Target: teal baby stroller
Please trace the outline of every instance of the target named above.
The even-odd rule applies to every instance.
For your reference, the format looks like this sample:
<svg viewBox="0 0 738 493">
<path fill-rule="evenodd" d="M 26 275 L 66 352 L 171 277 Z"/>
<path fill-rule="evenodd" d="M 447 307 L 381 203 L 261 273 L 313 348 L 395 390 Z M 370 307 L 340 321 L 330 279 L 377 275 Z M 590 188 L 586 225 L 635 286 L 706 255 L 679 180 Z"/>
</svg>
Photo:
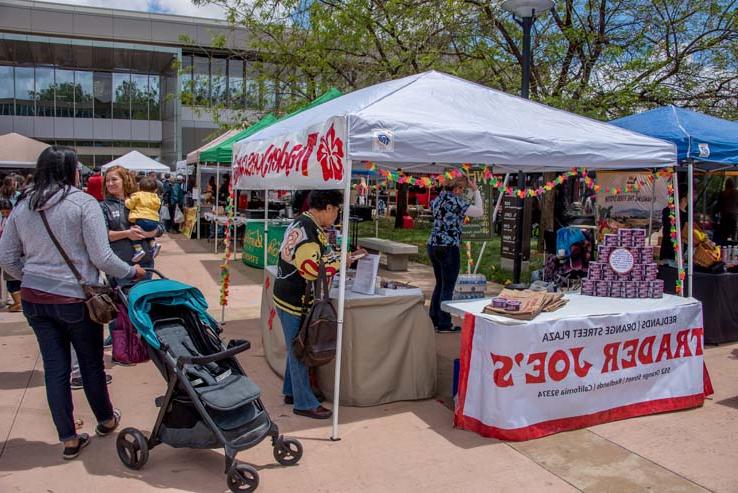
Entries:
<svg viewBox="0 0 738 493">
<path fill-rule="evenodd" d="M 249 341 L 232 340 L 226 347 L 220 339 L 221 327 L 206 311 L 207 305 L 201 292 L 195 288 L 164 277 L 152 270 L 163 279 L 141 281 L 127 291 L 118 288 L 118 296 L 128 309 L 130 320 L 146 344 L 151 358 L 167 382 L 166 394 L 154 400 L 160 410 L 149 438 L 136 428 L 126 428 L 119 433 L 116 444 L 118 455 L 123 463 L 131 469 L 141 469 L 147 462 L 150 450 L 161 443 L 177 448 L 225 448 L 225 470 L 230 491 L 254 491 L 259 485 L 259 474 L 252 465 L 235 461 L 236 453 L 255 446 L 270 436 L 275 459 L 284 466 L 297 464 L 304 452 L 298 440 L 280 435 L 277 427 L 271 420 L 260 399 L 260 389 L 248 377 L 235 356 L 251 347 Z"/>
</svg>

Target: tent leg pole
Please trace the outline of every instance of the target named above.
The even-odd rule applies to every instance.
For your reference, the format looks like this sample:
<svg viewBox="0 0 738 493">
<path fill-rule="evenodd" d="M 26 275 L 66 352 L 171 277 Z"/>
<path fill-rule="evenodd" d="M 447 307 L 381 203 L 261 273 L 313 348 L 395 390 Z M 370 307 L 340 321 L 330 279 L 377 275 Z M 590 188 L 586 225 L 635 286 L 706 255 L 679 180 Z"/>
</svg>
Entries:
<svg viewBox="0 0 738 493">
<path fill-rule="evenodd" d="M 694 272 L 694 164 L 691 159 L 687 168 L 687 180 L 689 180 L 688 194 L 689 200 L 687 213 L 689 228 L 687 235 L 688 260 L 689 264 L 687 267 L 689 269 L 687 290 L 687 294 L 691 299 L 692 295 L 692 276 Z"/>
<path fill-rule="evenodd" d="M 214 253 L 217 255 L 218 251 L 218 224 L 217 219 L 219 203 L 218 201 L 219 193 L 219 187 L 220 183 L 219 178 L 220 164 L 219 166 L 219 162 L 216 167 L 216 188 L 215 207 L 213 211 L 214 223 L 215 233 L 214 237 L 215 249 Z"/>
<path fill-rule="evenodd" d="M 338 427 L 341 373 L 342 347 L 342 341 L 344 321 L 345 303 L 345 295 L 348 249 L 348 240 L 350 193 L 351 188 L 350 180 L 353 161 L 348 160 L 348 169 L 345 173 L 346 179 L 343 201 L 342 233 L 338 307 L 337 320 L 337 344 L 334 385 L 333 414 L 332 434 L 330 440 L 335 441 L 340 439 L 338 435 Z"/>
<path fill-rule="evenodd" d="M 201 173 L 201 169 L 199 163 L 197 163 L 196 179 L 196 183 L 198 188 L 197 211 L 196 228 L 197 226 L 197 240 L 201 239 L 200 225 L 201 219 L 200 215 L 202 210 L 202 200 Z M 170 220 L 171 223 L 171 217 Z"/>
<path fill-rule="evenodd" d="M 504 197 L 504 192 L 501 191 L 498 197 L 493 213 L 492 220 L 493 224 L 496 223 L 496 219 L 500 209 L 503 197 Z M 505 176 L 503 185 L 502 190 L 506 189 L 510 176 L 508 172 Z"/>
<path fill-rule="evenodd" d="M 479 266 L 481 262 L 485 249 L 487 245 L 487 241 L 484 241 L 482 244 L 477 261 L 475 265 L 473 273 L 477 274 Z"/>
<path fill-rule="evenodd" d="M 676 234 L 677 246 L 676 257 L 678 269 L 677 274 L 677 278 L 679 281 L 679 272 L 681 272 L 684 266 L 683 263 L 683 256 L 681 232 L 681 221 L 679 203 L 680 199 L 678 185 L 678 173 L 675 169 L 672 177 L 673 183 L 675 207 L 674 221 L 676 226 Z M 685 297 L 685 292 L 682 285 L 681 297 Z M 670 239 L 666 240 L 670 242 Z"/>
<path fill-rule="evenodd" d="M 649 219 L 648 238 L 648 246 L 652 246 L 653 221 L 655 195 L 656 181 L 655 176 L 654 179 L 651 183 L 652 190 L 651 199 L 651 203 Z"/>
<path fill-rule="evenodd" d="M 269 201 L 268 196 L 269 190 L 265 189 L 264 192 L 264 209 L 265 207 L 264 216 L 263 243 L 264 252 L 263 255 L 263 262 L 264 274 L 265 278 L 264 281 L 266 281 L 266 277 L 267 275 L 266 271 L 268 264 L 268 211 Z"/>
<path fill-rule="evenodd" d="M 379 191 L 379 179 L 377 179 L 375 184 L 376 188 L 375 207 L 375 238 L 379 238 L 379 196 L 380 198 Z"/>
</svg>

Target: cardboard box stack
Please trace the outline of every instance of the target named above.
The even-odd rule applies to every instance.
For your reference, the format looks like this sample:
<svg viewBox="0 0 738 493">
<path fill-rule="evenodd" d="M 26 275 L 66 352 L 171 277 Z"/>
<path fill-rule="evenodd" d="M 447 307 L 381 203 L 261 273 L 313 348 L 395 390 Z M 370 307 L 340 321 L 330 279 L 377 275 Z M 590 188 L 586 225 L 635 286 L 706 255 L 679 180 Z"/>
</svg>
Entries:
<svg viewBox="0 0 738 493">
<path fill-rule="evenodd" d="M 653 260 L 653 247 L 645 246 L 646 231 L 642 229 L 620 229 L 617 234 L 605 235 L 604 245 L 598 245 L 598 260 L 589 264 L 588 277 L 582 280 L 581 294 L 591 296 L 626 298 L 663 298 L 663 281 L 657 279 L 658 267 Z M 623 273 L 618 273 L 611 267 L 610 256 L 618 249 L 624 249 L 630 252 L 633 258 L 633 266 L 630 271 Z"/>
</svg>

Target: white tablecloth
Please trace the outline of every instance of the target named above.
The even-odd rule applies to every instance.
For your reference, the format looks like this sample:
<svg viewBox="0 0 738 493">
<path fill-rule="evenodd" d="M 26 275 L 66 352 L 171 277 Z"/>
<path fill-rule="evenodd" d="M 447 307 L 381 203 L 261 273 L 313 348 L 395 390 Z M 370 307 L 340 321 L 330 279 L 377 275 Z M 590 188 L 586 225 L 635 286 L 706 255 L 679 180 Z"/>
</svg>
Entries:
<svg viewBox="0 0 738 493">
<path fill-rule="evenodd" d="M 522 321 L 480 313 L 490 300 L 446 302 L 443 308 L 452 314 L 465 316 L 461 338 L 461 363 L 455 425 L 491 437 L 509 440 L 525 440 L 620 419 L 699 406 L 712 391 L 703 359 L 702 305 L 695 299 L 670 296 L 655 300 L 588 297 L 568 294 L 569 304 L 555 312 L 541 314 L 532 321 Z"/>
<path fill-rule="evenodd" d="M 569 318 L 607 316 L 652 311 L 658 309 L 668 309 L 700 302 L 696 299 L 664 294 L 663 299 L 629 299 L 585 296 L 578 294 L 568 294 L 564 297 L 570 301 L 565 306 L 554 312 L 543 312 L 535 318 L 533 322 L 551 322 Z M 490 304 L 491 298 L 456 301 L 447 301 L 442 303 L 442 309 L 455 316 L 463 317 L 467 312 L 504 325 L 523 325 L 531 322 L 513 319 L 502 316 L 483 313 L 484 307 Z"/>
</svg>

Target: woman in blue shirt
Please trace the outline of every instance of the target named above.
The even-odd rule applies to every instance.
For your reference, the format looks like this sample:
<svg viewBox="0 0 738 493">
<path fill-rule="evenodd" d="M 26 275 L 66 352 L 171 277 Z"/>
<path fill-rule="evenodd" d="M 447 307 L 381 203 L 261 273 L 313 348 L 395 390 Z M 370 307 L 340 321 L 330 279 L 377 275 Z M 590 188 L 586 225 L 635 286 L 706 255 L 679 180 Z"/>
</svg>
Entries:
<svg viewBox="0 0 738 493">
<path fill-rule="evenodd" d="M 451 315 L 441 310 L 441 303 L 452 299 L 455 284 L 459 274 L 460 266 L 460 245 L 463 221 L 465 217 L 481 217 L 483 213 L 483 203 L 476 183 L 464 176 L 451 180 L 437 198 L 432 202 L 431 207 L 434 220 L 432 230 L 427 245 L 427 251 L 433 267 L 436 283 L 431 300 L 429 315 L 437 332 L 457 332 L 460 328 L 452 326 Z M 468 187 L 474 191 L 474 202 L 472 206 L 462 197 Z"/>
</svg>

